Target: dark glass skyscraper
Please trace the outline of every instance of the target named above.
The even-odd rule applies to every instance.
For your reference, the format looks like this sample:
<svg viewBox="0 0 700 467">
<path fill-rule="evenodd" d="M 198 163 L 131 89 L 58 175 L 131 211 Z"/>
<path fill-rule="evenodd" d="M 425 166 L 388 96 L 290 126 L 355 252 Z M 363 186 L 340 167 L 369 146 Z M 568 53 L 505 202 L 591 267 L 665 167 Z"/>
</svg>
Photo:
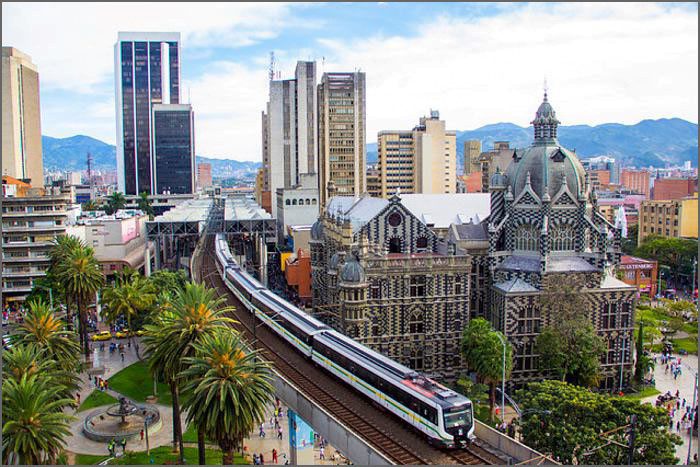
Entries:
<svg viewBox="0 0 700 467">
<path fill-rule="evenodd" d="M 180 34 L 159 32 L 120 32 L 115 47 L 115 94 L 117 129 L 117 155 L 118 189 L 125 194 L 134 195 L 144 191 L 151 193 L 156 192 L 151 136 L 153 134 L 152 109 L 153 104 L 180 104 Z"/>
<path fill-rule="evenodd" d="M 178 105 L 174 104 L 166 105 L 154 104 L 152 118 L 153 126 L 153 150 L 154 172 L 153 180 L 156 193 L 188 194 L 193 193 L 195 185 L 194 148 L 194 125 L 192 109 L 190 105 Z"/>
</svg>

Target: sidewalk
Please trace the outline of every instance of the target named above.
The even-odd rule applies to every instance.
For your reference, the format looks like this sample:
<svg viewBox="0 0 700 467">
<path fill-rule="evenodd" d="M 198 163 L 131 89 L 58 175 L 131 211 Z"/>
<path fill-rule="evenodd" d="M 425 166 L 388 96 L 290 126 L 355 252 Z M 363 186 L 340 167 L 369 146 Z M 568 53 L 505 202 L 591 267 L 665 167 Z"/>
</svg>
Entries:
<svg viewBox="0 0 700 467">
<path fill-rule="evenodd" d="M 675 358 L 681 358 L 682 368 L 682 374 L 675 380 L 671 372 L 665 373 L 665 365 L 660 364 L 661 358 L 660 354 L 654 354 L 658 360 L 654 370 L 654 375 L 656 387 L 662 394 L 670 391 L 673 395 L 678 390 L 680 400 L 686 398 L 686 405 L 691 405 L 693 401 L 693 393 L 694 389 L 695 375 L 698 370 L 698 356 L 694 355 L 681 356 L 674 353 Z M 675 427 L 676 422 L 681 421 L 684 410 L 677 410 L 674 419 L 674 425 L 673 432 L 679 435 L 683 440 L 683 444 L 676 447 L 676 454 L 680 460 L 680 464 L 685 464 L 688 452 L 688 445 L 690 438 L 688 431 L 681 429 L 679 433 Z M 698 453 L 698 433 L 693 433 L 693 442 L 691 456 L 691 463 L 694 454 Z M 642 399 L 642 402 L 654 404 L 658 395 L 655 395 Z"/>
</svg>

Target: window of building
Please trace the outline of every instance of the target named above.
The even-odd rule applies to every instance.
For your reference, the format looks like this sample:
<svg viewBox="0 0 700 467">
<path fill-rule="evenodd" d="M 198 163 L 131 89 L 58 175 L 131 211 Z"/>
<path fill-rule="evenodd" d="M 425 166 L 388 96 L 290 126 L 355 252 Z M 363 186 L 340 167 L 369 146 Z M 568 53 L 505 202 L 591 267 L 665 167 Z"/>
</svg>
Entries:
<svg viewBox="0 0 700 467">
<path fill-rule="evenodd" d="M 410 276 L 410 284 L 409 291 L 411 297 L 421 297 L 425 296 L 425 292 L 426 278 L 425 276 Z"/>
<path fill-rule="evenodd" d="M 423 349 L 413 349 L 411 351 L 409 363 L 409 367 L 415 370 L 422 370 L 424 367 Z"/>
<path fill-rule="evenodd" d="M 378 285 L 372 285 L 370 288 L 370 296 L 372 299 L 376 299 L 380 298 L 380 286 Z"/>
<path fill-rule="evenodd" d="M 389 253 L 402 253 L 402 241 L 400 238 L 396 237 L 392 237 L 389 241 Z"/>
<path fill-rule="evenodd" d="M 416 246 L 417 252 L 423 252 L 427 250 L 428 245 L 428 241 L 427 237 L 423 236 L 417 238 L 416 242 Z"/>
<path fill-rule="evenodd" d="M 536 251 L 539 249 L 539 238 L 537 230 L 535 227 L 529 224 L 524 224 L 517 228 L 515 236 L 515 250 Z"/>
<path fill-rule="evenodd" d="M 551 236 L 552 240 L 552 251 L 574 251 L 574 240 L 575 238 L 573 226 L 566 224 L 562 225 L 557 225 L 553 227 Z"/>
<path fill-rule="evenodd" d="M 292 201 L 292 205 L 296 205 L 295 206 L 297 205 L 297 200 L 295 199 L 293 200 Z"/>
<path fill-rule="evenodd" d="M 618 303 L 604 303 L 602 310 L 601 319 L 602 329 L 613 329 L 617 327 L 617 319 Z"/>
<path fill-rule="evenodd" d="M 629 271 L 629 270 L 625 272 L 625 275 L 626 279 L 631 280 L 635 280 L 635 272 L 633 271 Z"/>
<path fill-rule="evenodd" d="M 424 321 L 421 313 L 415 311 L 409 318 L 408 326 L 410 334 L 422 334 L 424 331 Z"/>
<path fill-rule="evenodd" d="M 317 200 L 315 199 L 316 198 L 312 199 L 312 205 L 316 205 L 317 204 Z"/>
<path fill-rule="evenodd" d="M 455 294 L 458 295 L 462 294 L 462 276 L 458 275 L 454 277 L 455 283 Z"/>
<path fill-rule="evenodd" d="M 609 340 L 608 341 L 608 347 L 605 360 L 605 363 L 609 364 L 617 362 L 616 361 L 616 357 L 615 340 L 611 339 Z"/>
<path fill-rule="evenodd" d="M 529 306 L 519 310 L 518 329 L 518 334 L 528 334 L 539 333 L 541 328 L 541 316 L 539 307 Z"/>
</svg>

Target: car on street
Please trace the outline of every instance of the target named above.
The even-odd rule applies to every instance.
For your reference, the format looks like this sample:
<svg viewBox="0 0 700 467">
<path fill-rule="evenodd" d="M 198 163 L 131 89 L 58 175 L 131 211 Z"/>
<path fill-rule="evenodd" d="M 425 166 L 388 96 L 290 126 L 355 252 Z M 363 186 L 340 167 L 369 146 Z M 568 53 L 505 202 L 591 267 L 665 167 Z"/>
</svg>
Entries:
<svg viewBox="0 0 700 467">
<path fill-rule="evenodd" d="M 130 331 L 129 329 L 123 329 L 121 330 L 116 332 L 115 337 L 119 339 L 121 339 L 129 337 Z"/>
<path fill-rule="evenodd" d="M 97 333 L 92 336 L 92 341 L 104 341 L 112 339 L 112 334 L 108 331 L 102 331 Z"/>
</svg>

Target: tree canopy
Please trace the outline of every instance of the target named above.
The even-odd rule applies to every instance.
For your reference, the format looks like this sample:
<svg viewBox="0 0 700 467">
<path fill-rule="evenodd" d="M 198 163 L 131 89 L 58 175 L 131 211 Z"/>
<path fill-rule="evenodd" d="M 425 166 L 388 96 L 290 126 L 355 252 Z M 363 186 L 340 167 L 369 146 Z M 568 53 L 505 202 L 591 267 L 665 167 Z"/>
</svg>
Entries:
<svg viewBox="0 0 700 467">
<path fill-rule="evenodd" d="M 669 417 L 665 410 L 639 401 L 597 393 L 565 382 L 547 380 L 542 382 L 531 383 L 526 389 L 517 391 L 516 395 L 525 414 L 520 421 L 524 443 L 534 449 L 551 455 L 564 464 L 627 464 L 628 449 L 613 443 L 598 449 L 607 443 L 606 436 L 626 446 L 628 442 L 627 429 L 621 429 L 607 436 L 601 434 L 629 424 L 631 415 L 638 415 L 635 430 L 635 448 L 632 463 L 646 465 L 675 465 L 678 460 L 675 456 L 675 446 L 681 443 L 680 437 L 667 431 Z"/>
<path fill-rule="evenodd" d="M 678 238 L 668 238 L 656 236 L 649 236 L 644 241 L 635 251 L 635 255 L 644 258 L 658 261 L 659 263 L 670 267 L 671 276 L 674 280 L 674 283 L 678 284 L 681 276 L 687 276 L 687 282 L 691 282 L 690 278 L 692 274 L 693 261 L 698 255 L 698 244 L 697 240 Z"/>
</svg>

